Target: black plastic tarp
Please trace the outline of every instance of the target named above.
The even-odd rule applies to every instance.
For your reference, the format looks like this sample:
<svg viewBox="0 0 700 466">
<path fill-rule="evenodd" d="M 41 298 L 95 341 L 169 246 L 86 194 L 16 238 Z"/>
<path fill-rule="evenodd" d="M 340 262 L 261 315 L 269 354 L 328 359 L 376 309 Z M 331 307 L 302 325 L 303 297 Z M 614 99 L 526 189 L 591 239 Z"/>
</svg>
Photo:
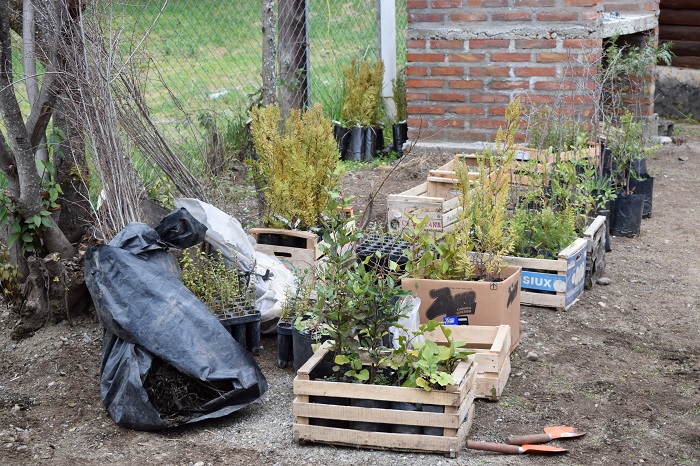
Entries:
<svg viewBox="0 0 700 466">
<path fill-rule="evenodd" d="M 186 248 L 202 242 L 206 228 L 182 208 L 165 217 L 156 230 L 138 222 L 127 225 L 109 244 L 89 248 L 85 257 L 85 280 L 93 299 L 98 317 L 104 329 L 103 352 L 101 364 L 101 396 L 111 417 L 120 425 L 134 429 L 153 430 L 223 416 L 243 408 L 263 396 L 268 388 L 267 382 L 254 359 L 228 332 L 195 296 L 179 281 L 177 264 L 168 252 L 168 247 Z M 149 399 L 144 383 L 155 356 L 187 376 L 229 388 L 227 392 L 205 403 L 194 413 L 179 421 L 164 420 Z"/>
</svg>

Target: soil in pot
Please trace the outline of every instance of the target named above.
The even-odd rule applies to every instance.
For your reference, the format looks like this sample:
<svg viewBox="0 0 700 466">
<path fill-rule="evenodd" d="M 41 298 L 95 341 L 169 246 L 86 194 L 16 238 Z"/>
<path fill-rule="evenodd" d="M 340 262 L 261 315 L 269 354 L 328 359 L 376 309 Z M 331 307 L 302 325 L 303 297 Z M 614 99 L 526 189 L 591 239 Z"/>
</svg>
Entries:
<svg viewBox="0 0 700 466">
<path fill-rule="evenodd" d="M 629 190 L 636 194 L 644 194 L 644 204 L 642 218 L 650 218 L 652 215 L 653 191 L 653 186 L 654 178 L 648 175 L 645 175 L 638 178 L 631 178 L 629 182 Z"/>
<path fill-rule="evenodd" d="M 615 214 L 611 230 L 613 235 L 628 237 L 634 237 L 640 235 L 644 201 L 644 195 L 639 194 L 619 192 L 615 201 Z"/>
</svg>

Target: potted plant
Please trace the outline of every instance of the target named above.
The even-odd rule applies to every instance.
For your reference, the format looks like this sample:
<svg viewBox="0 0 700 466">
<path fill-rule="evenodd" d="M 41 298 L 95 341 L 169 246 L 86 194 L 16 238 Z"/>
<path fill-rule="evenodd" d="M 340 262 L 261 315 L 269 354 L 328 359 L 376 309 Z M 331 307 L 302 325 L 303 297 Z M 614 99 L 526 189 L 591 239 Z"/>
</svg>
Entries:
<svg viewBox="0 0 700 466">
<path fill-rule="evenodd" d="M 180 260 L 183 284 L 199 299 L 206 305 L 210 312 L 216 316 L 238 342 L 249 349 L 254 354 L 258 354 L 261 347 L 260 340 L 260 312 L 255 309 L 255 300 L 254 291 L 249 282 L 249 276 L 241 273 L 235 264 L 226 264 L 220 251 L 215 255 L 208 254 L 200 247 L 193 247 L 185 250 Z"/>
<path fill-rule="evenodd" d="M 398 158 L 403 157 L 403 146 L 408 139 L 407 108 L 407 100 L 405 76 L 405 70 L 402 70 L 392 82 L 393 101 L 395 106 L 396 112 L 395 122 L 392 126 L 392 150 L 397 153 Z"/>
<path fill-rule="evenodd" d="M 383 120 L 383 103 L 381 95 L 384 65 L 380 59 L 372 65 L 368 60 L 358 61 L 355 57 L 351 63 L 344 71 L 345 84 L 344 102 L 341 113 L 342 126 L 349 130 L 349 137 L 344 132 L 335 132 L 345 138 L 339 143 L 344 151 L 346 160 L 359 161 L 372 161 L 377 150 L 383 150 L 383 131 L 380 124 Z"/>
<path fill-rule="evenodd" d="M 611 150 L 612 163 L 615 168 L 614 175 L 615 183 L 618 189 L 611 229 L 613 233 L 620 236 L 634 237 L 639 235 L 641 230 L 641 222 L 644 214 L 645 202 L 648 207 L 647 215 L 651 216 L 651 203 L 653 187 L 653 178 L 648 176 L 641 180 L 634 170 L 633 164 L 653 153 L 653 148 L 646 145 L 642 137 L 642 123 L 635 120 L 634 114 L 627 112 L 620 117 L 618 126 L 610 126 L 607 130 L 606 146 Z"/>
<path fill-rule="evenodd" d="M 519 99 L 510 102 L 506 112 L 508 125 L 506 131 L 498 130 L 495 148 L 487 151 L 478 159 L 478 173 L 475 180 L 468 167 L 461 162 L 456 163 L 457 188 L 460 207 L 458 226 L 437 240 L 424 229 L 427 219 L 411 219 L 416 226 L 405 230 L 404 237 L 410 244 L 406 269 L 410 278 L 401 281 L 404 288 L 416 292 L 421 299 L 421 317 L 423 321 L 438 319 L 451 323 L 486 325 L 510 324 L 513 335 L 513 347 L 517 344 L 519 337 L 520 305 L 520 267 L 508 265 L 503 257 L 513 250 L 515 231 L 508 222 L 509 186 L 508 181 L 515 155 L 514 140 L 520 114 Z"/>
</svg>

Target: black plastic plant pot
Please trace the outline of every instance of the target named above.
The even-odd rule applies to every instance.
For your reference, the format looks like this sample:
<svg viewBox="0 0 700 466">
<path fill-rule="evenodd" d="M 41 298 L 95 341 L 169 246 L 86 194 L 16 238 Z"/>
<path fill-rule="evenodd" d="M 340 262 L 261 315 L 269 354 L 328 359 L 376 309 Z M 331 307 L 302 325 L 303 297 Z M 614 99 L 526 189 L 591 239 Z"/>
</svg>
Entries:
<svg viewBox="0 0 700 466">
<path fill-rule="evenodd" d="M 390 425 L 381 423 L 360 421 L 351 421 L 349 424 L 349 428 L 355 430 L 371 432 L 388 432 L 390 429 Z M 369 408 L 373 408 L 386 409 L 390 408 L 390 404 L 388 401 L 372 399 L 350 399 L 350 406 Z"/>
<path fill-rule="evenodd" d="M 618 236 L 631 237 L 635 237 L 639 235 L 641 231 L 641 226 L 644 204 L 644 195 L 631 193 L 619 192 L 615 201 L 614 220 L 612 226 L 612 234 Z"/>
<path fill-rule="evenodd" d="M 396 424 L 390 426 L 390 430 L 392 433 L 411 434 L 423 434 L 423 427 L 416 425 L 408 425 Z M 398 410 L 416 412 L 421 410 L 413 403 L 391 401 L 390 406 L 391 409 Z"/>
<path fill-rule="evenodd" d="M 616 167 L 614 166 L 613 161 L 611 149 L 607 148 L 603 148 L 601 159 L 602 157 L 602 175 L 605 177 L 611 177 L 614 172 Z"/>
<path fill-rule="evenodd" d="M 351 129 L 346 128 L 339 124 L 335 124 L 333 128 L 333 132 L 338 148 L 340 155 L 341 160 L 346 160 L 347 152 L 349 144 Z"/>
<path fill-rule="evenodd" d="M 420 407 L 423 412 L 444 413 L 444 407 L 439 405 L 432 405 L 424 404 Z M 423 434 L 428 435 L 443 436 L 443 428 L 423 426 Z"/>
<path fill-rule="evenodd" d="M 363 152 L 364 136 L 363 127 L 357 126 L 350 129 L 350 133 L 347 147 L 345 160 L 352 161 L 361 161 Z"/>
<path fill-rule="evenodd" d="M 613 202 L 615 201 L 609 200 L 605 202 L 605 205 L 599 207 L 596 212 L 597 215 L 602 215 L 606 217 L 605 224 L 605 252 L 612 252 L 610 237 L 611 213 L 613 206 Z"/>
<path fill-rule="evenodd" d="M 631 161 L 630 166 L 630 170 L 634 177 L 640 178 L 644 178 L 644 175 L 647 175 L 647 162 L 645 158 L 640 159 Z"/>
<path fill-rule="evenodd" d="M 294 358 L 292 328 L 292 322 L 280 320 L 277 325 L 278 358 L 278 367 L 285 368 L 292 364 L 294 360 Z"/>
<path fill-rule="evenodd" d="M 297 371 L 310 359 L 314 352 L 312 344 L 319 343 L 323 341 L 320 334 L 314 332 L 302 331 L 292 328 L 293 352 L 294 356 L 293 361 L 293 366 Z"/>
<path fill-rule="evenodd" d="M 363 138 L 362 157 L 362 161 L 371 162 L 374 158 L 378 145 L 377 146 L 378 136 L 375 127 L 363 127 Z"/>
<path fill-rule="evenodd" d="M 392 125 L 393 149 L 396 151 L 399 158 L 403 157 L 403 146 L 407 140 L 408 125 L 405 121 Z"/>
<path fill-rule="evenodd" d="M 260 327 L 261 315 L 259 311 L 249 310 L 243 315 L 220 319 L 221 324 L 225 327 L 236 341 L 255 355 L 259 354 L 261 348 L 260 331 Z"/>
<path fill-rule="evenodd" d="M 652 215 L 653 191 L 653 186 L 654 178 L 648 175 L 645 175 L 638 178 L 631 178 L 629 182 L 629 190 L 637 194 L 644 194 L 644 205 L 642 217 L 645 218 L 650 218 Z"/>
<path fill-rule="evenodd" d="M 382 151 L 385 149 L 384 140 L 384 130 L 382 126 L 376 126 L 375 125 L 374 130 L 376 134 L 376 144 L 375 151 Z"/>
</svg>

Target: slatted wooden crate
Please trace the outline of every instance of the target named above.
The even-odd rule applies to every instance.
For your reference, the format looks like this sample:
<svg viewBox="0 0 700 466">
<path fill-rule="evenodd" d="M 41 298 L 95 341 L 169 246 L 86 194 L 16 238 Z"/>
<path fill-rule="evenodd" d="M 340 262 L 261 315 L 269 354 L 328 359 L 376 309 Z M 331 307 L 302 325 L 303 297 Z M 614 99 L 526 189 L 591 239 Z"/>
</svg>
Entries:
<svg viewBox="0 0 700 466">
<path fill-rule="evenodd" d="M 459 202 L 459 198 L 432 197 L 428 195 L 428 181 L 420 185 L 398 194 L 390 194 L 387 201 L 388 207 L 388 219 L 387 223 L 390 231 L 397 233 L 410 225 L 410 218 L 415 216 L 419 221 L 426 217 L 430 217 L 425 229 L 438 235 L 452 231 L 457 221 Z"/>
<path fill-rule="evenodd" d="M 510 358 L 511 332 L 509 325 L 489 326 L 456 325 L 448 327 L 452 331 L 451 338 L 455 341 L 463 341 L 467 343 L 466 347 L 476 351 L 475 358 L 477 365 L 476 390 L 476 398 L 480 398 L 497 401 L 502 394 L 509 377 L 511 370 Z M 448 343 L 440 329 L 425 333 L 425 338 L 444 344 Z"/>
<path fill-rule="evenodd" d="M 586 230 L 583 236 L 587 240 L 588 244 L 586 255 L 586 263 L 585 288 L 590 289 L 598 278 L 602 276 L 606 267 L 605 248 L 606 216 L 598 215 L 593 221 Z"/>
<path fill-rule="evenodd" d="M 249 234 L 256 240 L 255 250 L 275 257 L 281 261 L 290 269 L 296 268 L 300 270 L 308 269 L 314 267 L 318 258 L 322 255 L 319 247 L 318 236 L 308 231 L 262 228 L 249 229 Z"/>
<path fill-rule="evenodd" d="M 583 238 L 578 238 L 569 246 L 560 252 L 557 259 L 548 259 L 526 258 L 511 256 L 504 256 L 504 261 L 511 265 L 522 266 L 520 304 L 566 309 L 573 305 L 583 291 L 585 282 L 587 240 Z"/>
<path fill-rule="evenodd" d="M 320 348 L 298 372 L 294 380 L 294 392 L 293 413 L 296 417 L 293 429 L 294 439 L 299 442 L 307 441 L 344 446 L 412 452 L 439 453 L 455 458 L 465 446 L 468 433 L 473 421 L 474 411 L 475 382 L 477 374 L 477 366 L 473 356 L 459 364 L 453 375 L 455 383 L 444 390 L 434 390 L 427 392 L 421 389 L 390 386 L 356 384 L 312 379 L 311 374 L 327 355 L 326 348 Z M 355 406 L 342 406 L 317 402 L 313 397 L 364 399 L 441 406 L 443 412 L 406 411 L 394 409 L 370 408 Z M 349 427 L 331 427 L 324 425 L 328 420 L 339 421 L 355 421 L 378 423 L 384 426 L 394 425 L 442 428 L 442 435 L 435 435 L 357 430 Z"/>
</svg>

